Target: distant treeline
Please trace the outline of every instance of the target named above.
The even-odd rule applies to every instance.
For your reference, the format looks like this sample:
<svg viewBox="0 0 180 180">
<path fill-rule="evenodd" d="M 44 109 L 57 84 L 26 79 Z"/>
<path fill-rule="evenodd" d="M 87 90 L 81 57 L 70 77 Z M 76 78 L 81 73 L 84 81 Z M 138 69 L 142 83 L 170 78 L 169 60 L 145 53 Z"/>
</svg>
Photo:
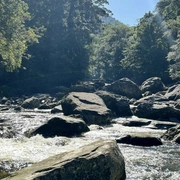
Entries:
<svg viewBox="0 0 180 180">
<path fill-rule="evenodd" d="M 0 93 L 5 94 L 9 92 L 16 94 L 22 94 L 28 92 L 48 92 L 53 86 L 70 85 L 84 79 L 104 79 L 108 81 L 113 81 L 123 77 L 127 77 L 139 83 L 150 77 L 155 76 L 161 77 L 165 83 L 180 80 L 180 0 L 160 0 L 157 4 L 154 12 L 147 12 L 139 21 L 137 26 L 131 27 L 120 22 L 104 17 L 111 17 L 111 12 L 104 6 L 109 2 L 106 0 L 75 0 L 77 1 L 68 0 L 0 0 L 0 7 Z"/>
</svg>

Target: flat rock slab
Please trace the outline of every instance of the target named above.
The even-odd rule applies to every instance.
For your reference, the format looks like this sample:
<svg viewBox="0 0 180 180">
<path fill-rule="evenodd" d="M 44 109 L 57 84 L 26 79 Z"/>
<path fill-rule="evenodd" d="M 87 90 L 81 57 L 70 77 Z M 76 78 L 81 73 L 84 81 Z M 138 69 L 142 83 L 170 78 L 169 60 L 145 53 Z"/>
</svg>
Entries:
<svg viewBox="0 0 180 180">
<path fill-rule="evenodd" d="M 140 134 L 134 134 L 132 135 L 127 135 L 121 138 L 116 140 L 118 144 L 119 143 L 130 144 L 132 145 L 139 146 L 157 146 L 162 145 L 162 143 L 160 139 L 161 138 L 158 138 L 146 135 Z"/>
<path fill-rule="evenodd" d="M 97 141 L 90 144 L 82 147 L 73 151 L 67 152 L 51 157 L 33 165 L 29 167 L 20 170 L 8 177 L 3 180 L 76 180 L 74 179 L 81 180 L 124 180 L 126 179 L 124 158 L 123 157 L 118 146 L 115 141 L 111 140 L 103 140 L 101 141 Z"/>
</svg>

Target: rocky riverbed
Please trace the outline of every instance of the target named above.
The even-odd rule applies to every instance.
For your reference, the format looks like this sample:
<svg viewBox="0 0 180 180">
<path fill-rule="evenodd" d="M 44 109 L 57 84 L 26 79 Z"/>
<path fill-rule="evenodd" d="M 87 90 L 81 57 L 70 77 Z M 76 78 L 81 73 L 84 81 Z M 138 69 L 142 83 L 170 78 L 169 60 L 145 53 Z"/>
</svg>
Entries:
<svg viewBox="0 0 180 180">
<path fill-rule="evenodd" d="M 121 152 L 124 157 L 126 173 L 126 179 L 133 180 L 153 179 L 172 180 L 178 179 L 180 172 L 180 167 L 179 163 L 180 159 L 179 136 L 178 124 L 180 123 L 178 105 L 179 99 L 177 91 L 175 96 L 172 92 L 179 86 L 177 85 L 169 90 L 162 87 L 161 91 L 151 93 L 147 91 L 148 95 L 141 97 L 142 91 L 140 87 L 137 94 L 137 86 L 132 82 L 130 86 L 126 86 L 123 78 L 123 86 L 124 92 L 119 90 L 123 96 L 118 94 L 117 88 L 121 88 L 116 81 L 112 86 L 104 87 L 93 92 L 92 85 L 80 85 L 73 87 L 70 92 L 58 93 L 54 96 L 47 94 L 37 94 L 30 97 L 22 96 L 24 97 L 1 98 L 0 115 L 0 177 L 1 179 L 18 170 L 32 165 L 55 155 L 78 149 L 85 146 L 100 140 L 115 140 Z M 87 125 L 86 131 L 82 132 L 71 130 L 71 136 L 64 136 L 44 137 L 43 125 L 47 128 L 58 125 L 52 123 L 64 123 L 66 116 L 70 117 L 66 123 L 60 126 L 68 129 L 73 126 L 77 128 L 83 126 L 80 120 L 80 126 L 72 123 L 73 118 L 83 120 Z M 163 136 L 167 129 L 178 127 L 174 130 L 171 130 L 171 140 L 164 139 Z M 127 89 L 134 86 L 134 91 L 135 95 L 131 92 Z M 74 96 L 68 96 L 72 91 Z M 131 83 L 126 78 L 127 84 Z M 170 136 L 166 133 L 166 137 Z M 53 120 L 56 116 L 56 121 Z"/>
</svg>

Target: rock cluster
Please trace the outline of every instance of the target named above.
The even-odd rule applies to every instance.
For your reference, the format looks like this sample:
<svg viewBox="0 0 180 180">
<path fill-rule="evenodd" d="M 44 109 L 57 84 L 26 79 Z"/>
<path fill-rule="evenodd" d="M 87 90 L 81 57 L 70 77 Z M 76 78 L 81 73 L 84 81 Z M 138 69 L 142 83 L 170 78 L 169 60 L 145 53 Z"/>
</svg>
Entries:
<svg viewBox="0 0 180 180">
<path fill-rule="evenodd" d="M 94 82 L 86 82 L 67 88 L 59 88 L 60 92 L 52 95 L 42 94 L 37 94 L 32 97 L 10 98 L 2 97 L 0 103 L 0 111 L 8 111 L 13 108 L 14 112 L 33 111 L 45 111 L 51 113 L 53 117 L 49 119 L 42 124 L 26 133 L 25 136 L 30 137 L 39 134 L 46 138 L 58 136 L 65 136 L 69 137 L 82 135 L 90 130 L 89 126 L 93 127 L 107 125 L 115 122 L 113 119 L 117 117 L 125 117 L 126 121 L 119 122 L 124 126 L 144 127 L 158 129 L 167 129 L 167 132 L 161 137 L 155 137 L 143 134 L 128 134 L 121 138 L 116 139 L 116 141 L 98 141 L 78 149 L 51 157 L 30 167 L 21 170 L 6 179 L 16 180 L 55 179 L 73 179 L 81 179 L 124 180 L 126 176 L 125 173 L 125 165 L 123 157 L 116 143 L 124 143 L 141 146 L 153 146 L 162 145 L 161 138 L 165 140 L 173 141 L 180 144 L 180 83 L 167 88 L 158 77 L 153 77 L 148 79 L 139 86 L 135 83 L 127 78 L 120 79 L 110 84 L 98 81 Z M 11 138 L 16 135 L 16 130 L 2 120 L 0 120 L 0 137 Z M 134 116 L 139 118 L 130 119 L 129 116 Z"/>
</svg>

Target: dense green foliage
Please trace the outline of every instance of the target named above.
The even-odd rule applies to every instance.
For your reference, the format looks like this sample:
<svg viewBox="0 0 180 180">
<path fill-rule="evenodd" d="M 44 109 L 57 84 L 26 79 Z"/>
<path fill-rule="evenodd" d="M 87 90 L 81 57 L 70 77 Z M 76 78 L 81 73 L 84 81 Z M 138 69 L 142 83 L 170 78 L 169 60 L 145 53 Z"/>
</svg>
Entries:
<svg viewBox="0 0 180 180">
<path fill-rule="evenodd" d="M 25 25 L 25 21 L 29 19 L 30 19 L 30 15 L 27 10 L 28 10 L 28 5 L 24 2 L 21 0 L 1 0 L 0 5 L 0 65 L 2 68 L 6 68 L 7 71 L 12 71 L 20 67 L 21 67 L 22 57 L 26 51 L 29 43 L 36 42 L 38 37 L 35 32 L 33 28 L 26 26 Z"/>
<path fill-rule="evenodd" d="M 167 76 L 166 72 L 168 68 L 168 62 L 166 61 L 166 57 L 169 50 L 169 46 L 168 42 L 166 38 L 163 34 L 163 29 L 160 23 L 159 23 L 157 15 L 155 15 L 149 12 L 145 14 L 143 18 L 141 18 L 139 24 L 135 27 L 133 35 L 129 40 L 128 45 L 125 49 L 124 51 L 124 55 L 125 57 L 122 62 L 124 67 L 128 72 L 129 76 L 135 80 L 141 82 L 146 79 L 153 76 L 157 76 L 162 78 L 163 79 L 167 78 Z"/>
<path fill-rule="evenodd" d="M 63 85 L 69 85 L 85 78 L 104 78 L 102 79 L 113 81 L 123 77 L 128 77 L 136 82 L 140 83 L 146 79 L 153 76 L 160 76 L 164 81 L 168 82 L 170 77 L 176 80 L 180 79 L 180 58 L 179 54 L 180 50 L 180 0 L 160 0 L 157 5 L 154 13 L 150 12 L 145 14 L 139 21 L 138 26 L 130 27 L 109 17 L 109 21 L 103 17 L 108 16 L 110 12 L 103 6 L 109 2 L 105 0 L 37 0 L 0 0 L 0 86 L 8 85 L 11 88 L 17 88 L 21 89 L 21 94 L 25 91 L 36 92 L 47 91 L 54 86 Z M 105 19 L 106 24 L 101 21 Z"/>
<path fill-rule="evenodd" d="M 157 9 L 161 18 L 163 21 L 163 23 L 166 28 L 165 34 L 168 39 L 171 46 L 171 50 L 168 54 L 167 59 L 170 63 L 169 70 L 170 76 L 174 79 L 179 79 L 180 77 L 180 56 L 179 58 L 180 46 L 179 44 L 180 40 L 180 0 L 161 0 L 157 5 Z"/>
<path fill-rule="evenodd" d="M 131 32 L 131 28 L 123 24 L 116 21 L 115 23 L 111 24 L 105 24 L 102 28 L 100 32 L 96 35 L 93 36 L 93 40 L 91 46 L 90 45 L 91 50 L 90 59 L 90 68 L 89 66 L 90 74 L 95 78 L 103 78 L 109 80 L 115 80 L 120 78 L 124 76 L 123 67 L 122 69 L 121 61 L 124 57 L 123 53 L 123 49 L 127 46 L 127 42 L 128 38 L 129 37 Z"/>
<path fill-rule="evenodd" d="M 32 26 L 34 24 L 39 27 L 44 26 L 45 30 L 44 35 L 40 40 L 39 44 L 33 46 L 29 49 L 29 53 L 33 56 L 31 63 L 31 69 L 36 70 L 32 72 L 38 74 L 39 74 L 43 77 L 49 78 L 59 81 L 63 78 L 67 77 L 66 81 L 73 82 L 80 79 L 86 75 L 88 67 L 89 58 L 88 54 L 87 47 L 91 41 L 90 34 L 96 32 L 100 27 L 101 23 L 100 16 L 107 16 L 107 10 L 102 6 L 107 0 L 99 0 L 94 4 L 92 0 L 78 0 L 74 1 L 68 0 L 46 0 L 42 1 L 30 0 L 25 0 L 29 6 L 29 10 L 33 17 L 31 24 Z M 67 80 L 69 76 L 71 80 Z"/>
</svg>

